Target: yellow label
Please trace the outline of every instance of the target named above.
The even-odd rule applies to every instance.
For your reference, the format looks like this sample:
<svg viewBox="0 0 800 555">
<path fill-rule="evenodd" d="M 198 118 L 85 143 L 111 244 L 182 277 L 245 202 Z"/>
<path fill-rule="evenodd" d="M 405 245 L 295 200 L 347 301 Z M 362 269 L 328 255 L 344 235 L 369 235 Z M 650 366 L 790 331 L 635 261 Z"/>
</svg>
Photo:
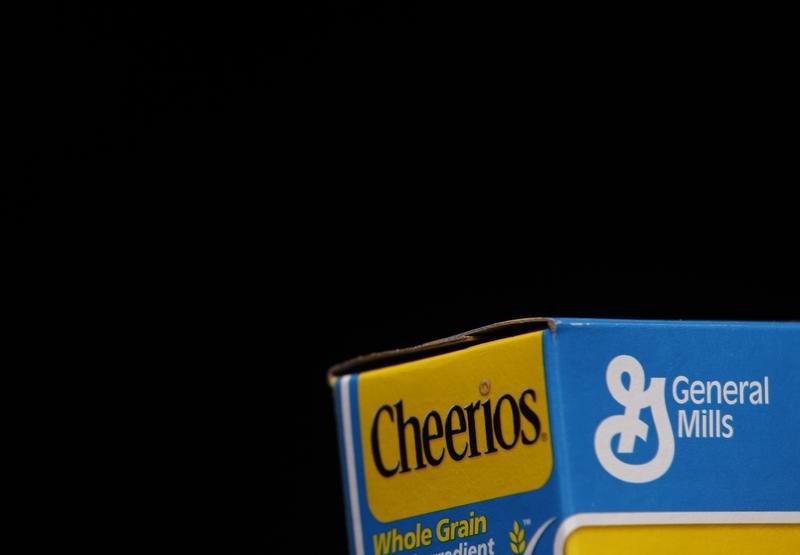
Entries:
<svg viewBox="0 0 800 555">
<path fill-rule="evenodd" d="M 800 524 L 697 524 L 684 525 L 591 526 L 578 529 L 567 539 L 564 554 L 571 555 L 672 555 L 676 553 L 683 555 L 797 555 L 800 551 Z"/>
<path fill-rule="evenodd" d="M 358 381 L 361 440 L 369 506 L 376 518 L 385 522 L 455 506 L 537 489 L 547 483 L 553 464 L 542 348 L 542 332 L 535 332 L 481 344 L 470 348 L 361 374 Z"/>
</svg>

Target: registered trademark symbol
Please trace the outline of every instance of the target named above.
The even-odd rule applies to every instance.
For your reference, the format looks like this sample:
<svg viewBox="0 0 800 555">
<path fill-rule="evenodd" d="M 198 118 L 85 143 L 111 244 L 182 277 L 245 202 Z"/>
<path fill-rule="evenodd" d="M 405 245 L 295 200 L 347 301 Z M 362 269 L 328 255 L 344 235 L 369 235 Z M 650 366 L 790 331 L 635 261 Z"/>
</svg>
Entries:
<svg viewBox="0 0 800 555">
<path fill-rule="evenodd" d="M 485 396 L 489 394 L 490 390 L 490 384 L 489 380 L 485 379 L 480 382 L 479 387 L 479 391 L 482 396 Z"/>
</svg>

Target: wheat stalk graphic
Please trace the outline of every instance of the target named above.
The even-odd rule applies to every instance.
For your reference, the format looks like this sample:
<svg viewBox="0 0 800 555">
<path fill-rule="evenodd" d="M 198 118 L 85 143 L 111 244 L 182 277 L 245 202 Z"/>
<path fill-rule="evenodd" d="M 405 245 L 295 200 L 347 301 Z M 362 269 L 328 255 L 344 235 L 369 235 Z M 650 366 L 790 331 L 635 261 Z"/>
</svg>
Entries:
<svg viewBox="0 0 800 555">
<path fill-rule="evenodd" d="M 525 537 L 525 531 L 520 527 L 518 522 L 515 520 L 513 524 L 513 530 L 509 534 L 511 541 L 510 545 L 511 549 L 514 554 L 522 555 L 524 552 L 526 544 L 524 537 Z"/>
</svg>

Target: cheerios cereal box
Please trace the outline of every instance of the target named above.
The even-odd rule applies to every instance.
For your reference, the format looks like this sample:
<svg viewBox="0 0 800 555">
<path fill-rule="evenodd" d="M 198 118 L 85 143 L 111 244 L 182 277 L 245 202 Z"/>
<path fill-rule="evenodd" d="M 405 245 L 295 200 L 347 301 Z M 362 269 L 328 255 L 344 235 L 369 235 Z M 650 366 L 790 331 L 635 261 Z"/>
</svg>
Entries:
<svg viewBox="0 0 800 555">
<path fill-rule="evenodd" d="M 496 324 L 415 347 L 360 357 L 332 367 L 329 378 L 335 396 L 350 547 L 352 555 L 441 555 L 800 554 L 800 323 L 600 320 L 565 318 L 529 318 Z"/>
</svg>

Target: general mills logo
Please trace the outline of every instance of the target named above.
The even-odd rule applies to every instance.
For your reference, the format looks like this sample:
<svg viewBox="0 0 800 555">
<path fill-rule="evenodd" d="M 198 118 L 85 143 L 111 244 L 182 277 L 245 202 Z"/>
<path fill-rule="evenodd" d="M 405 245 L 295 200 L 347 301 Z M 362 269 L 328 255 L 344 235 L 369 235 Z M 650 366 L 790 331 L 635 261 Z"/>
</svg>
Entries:
<svg viewBox="0 0 800 555">
<path fill-rule="evenodd" d="M 645 389 L 645 375 L 642 366 L 636 358 L 628 355 L 619 355 L 610 362 L 606 371 L 606 383 L 611 396 L 624 407 L 624 414 L 607 417 L 601 422 L 595 433 L 594 444 L 595 452 L 599 462 L 608 473 L 620 480 L 632 483 L 645 483 L 658 479 L 668 470 L 673 460 L 675 447 L 674 437 L 665 402 L 665 377 L 651 378 L 649 386 Z M 617 454 L 633 454 L 637 438 L 647 442 L 649 426 L 640 419 L 640 410 L 650 408 L 656 431 L 658 444 L 656 454 L 648 461 L 637 465 L 620 460 Z M 612 441 L 619 435 L 619 442 L 615 453 L 612 447 Z M 623 373 L 629 376 L 629 384 L 627 389 L 623 380 Z"/>
</svg>

